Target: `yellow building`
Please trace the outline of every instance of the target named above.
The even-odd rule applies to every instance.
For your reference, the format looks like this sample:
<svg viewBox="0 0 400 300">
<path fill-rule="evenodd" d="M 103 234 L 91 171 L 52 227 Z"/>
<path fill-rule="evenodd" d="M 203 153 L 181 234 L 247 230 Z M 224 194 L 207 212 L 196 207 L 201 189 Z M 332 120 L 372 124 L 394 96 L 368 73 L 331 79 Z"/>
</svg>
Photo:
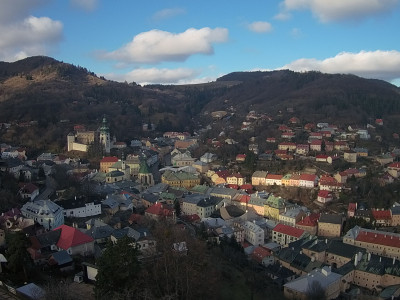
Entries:
<svg viewBox="0 0 400 300">
<path fill-rule="evenodd" d="M 162 183 L 164 183 L 174 187 L 183 187 L 187 189 L 190 189 L 195 186 L 200 184 L 200 177 L 196 174 L 186 172 L 182 171 L 174 172 L 170 171 L 166 171 L 162 176 L 161 181 L 162 179 Z"/>
</svg>

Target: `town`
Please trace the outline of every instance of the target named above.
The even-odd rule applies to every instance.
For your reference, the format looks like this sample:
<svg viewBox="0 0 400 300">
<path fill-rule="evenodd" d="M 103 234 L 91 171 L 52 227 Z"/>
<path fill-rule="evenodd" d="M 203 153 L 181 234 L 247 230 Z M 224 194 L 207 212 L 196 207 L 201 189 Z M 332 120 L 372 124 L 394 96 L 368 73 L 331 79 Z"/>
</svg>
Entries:
<svg viewBox="0 0 400 300">
<path fill-rule="evenodd" d="M 166 282 L 174 276 L 189 276 L 174 280 L 175 285 L 152 290 L 145 284 L 129 291 L 131 297 L 150 299 L 173 295 L 178 298 L 200 298 L 208 295 L 200 281 L 209 272 L 204 282 L 212 290 L 215 266 L 203 263 L 206 255 L 219 255 L 228 261 L 221 276 L 228 282 L 245 281 L 250 294 L 238 294 L 239 299 L 269 297 L 296 299 L 391 299 L 400 296 L 400 206 L 398 194 L 400 171 L 400 148 L 395 148 L 400 134 L 394 131 L 386 148 L 382 150 L 384 119 L 374 119 L 362 126 L 304 122 L 295 116 L 295 110 L 290 107 L 278 118 L 252 110 L 244 115 L 240 128 L 234 129 L 229 119 L 239 117 L 232 106 L 225 111 L 206 112 L 209 122 L 193 133 L 170 131 L 157 135 L 152 124 L 143 124 L 143 132 L 154 137 L 138 138 L 127 143 L 113 135 L 105 115 L 94 129 L 82 124 L 68 124 L 68 120 L 62 120 L 71 131 L 65 137 L 65 150 L 60 153 L 44 152 L 34 157 L 29 156 L 29 149 L 15 144 L 1 143 L 0 247 L 0 285 L 12 294 L 37 299 L 67 289 L 77 299 L 101 298 L 101 293 L 106 293 L 97 282 L 108 280 L 109 289 L 126 296 L 127 290 L 119 290 L 104 273 L 105 253 L 128 238 L 129 247 L 137 250 L 138 263 L 145 268 L 156 267 L 161 259 L 175 261 L 174 265 L 193 263 L 190 276 L 181 269 L 157 277 L 161 281 Z M 116 259 L 106 269 L 119 280 L 124 276 L 110 271 L 123 266 L 123 260 Z M 32 122 L 25 124 L 0 124 L 5 132 L 17 127 L 38 126 Z M 66 284 L 59 289 L 44 284 L 50 277 Z M 229 293 L 230 286 L 226 292 L 222 287 L 216 299 L 233 298 Z M 271 128 L 266 136 L 255 134 L 260 127 Z M 238 270 L 247 274 L 248 279 L 237 275 Z M 151 269 L 149 276 L 162 270 Z"/>
</svg>

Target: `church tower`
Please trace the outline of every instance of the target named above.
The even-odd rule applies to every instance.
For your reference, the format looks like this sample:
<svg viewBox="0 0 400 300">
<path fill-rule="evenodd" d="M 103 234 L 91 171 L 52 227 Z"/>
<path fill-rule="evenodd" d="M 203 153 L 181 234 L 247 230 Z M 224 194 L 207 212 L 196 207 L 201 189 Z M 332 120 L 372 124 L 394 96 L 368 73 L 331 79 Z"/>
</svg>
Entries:
<svg viewBox="0 0 400 300">
<path fill-rule="evenodd" d="M 109 129 L 105 116 L 103 118 L 102 124 L 100 128 L 100 143 L 101 143 L 106 154 L 109 154 L 110 152 L 111 145 L 110 140 L 110 136 Z"/>
<path fill-rule="evenodd" d="M 75 136 L 71 131 L 67 136 L 67 147 L 68 151 L 73 151 L 74 149 L 73 144 L 75 141 Z"/>
<path fill-rule="evenodd" d="M 147 187 L 155 185 L 154 184 L 154 180 L 153 175 L 150 171 L 145 159 L 141 157 L 140 162 L 140 166 L 138 174 L 138 178 L 142 186 L 147 186 Z"/>
</svg>

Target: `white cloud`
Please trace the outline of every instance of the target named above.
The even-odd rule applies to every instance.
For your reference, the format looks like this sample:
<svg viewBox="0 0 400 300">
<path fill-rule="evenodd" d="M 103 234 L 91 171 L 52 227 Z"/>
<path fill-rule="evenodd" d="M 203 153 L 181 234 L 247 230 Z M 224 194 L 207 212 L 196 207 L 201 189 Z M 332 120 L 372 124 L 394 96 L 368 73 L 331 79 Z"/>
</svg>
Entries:
<svg viewBox="0 0 400 300">
<path fill-rule="evenodd" d="M 293 10 L 311 10 L 314 15 L 322 22 L 327 22 L 345 20 L 361 19 L 387 12 L 390 12 L 399 2 L 399 0 L 336 0 L 332 1 L 322 0 L 284 0 L 281 6 L 283 9 L 282 13 L 286 13 Z"/>
<path fill-rule="evenodd" d="M 157 68 L 139 68 L 125 74 L 116 74 L 112 73 L 103 75 L 107 78 L 118 81 L 124 81 L 131 82 L 133 81 L 140 84 L 152 84 L 150 83 L 159 84 L 174 84 L 184 82 L 193 81 L 197 75 L 198 76 L 200 72 L 196 70 L 185 68 L 170 69 L 164 68 L 159 69 Z"/>
<path fill-rule="evenodd" d="M 274 19 L 282 21 L 285 21 L 291 18 L 291 14 L 287 12 L 282 12 L 278 13 L 278 14 L 274 16 Z"/>
<path fill-rule="evenodd" d="M 172 18 L 176 16 L 181 15 L 186 13 L 185 9 L 181 8 L 168 8 L 156 12 L 153 16 L 152 19 L 156 21 L 160 21 L 165 19 Z"/>
<path fill-rule="evenodd" d="M 98 53 L 98 57 L 104 59 L 114 60 L 127 63 L 158 63 L 164 61 L 184 61 L 193 54 L 204 54 L 209 55 L 213 53 L 213 44 L 218 43 L 225 43 L 228 39 L 228 30 L 224 28 L 217 28 L 213 29 L 206 27 L 199 29 L 191 28 L 181 33 L 174 33 L 158 30 L 153 30 L 141 33 L 135 36 L 132 41 L 125 45 L 121 48 L 111 52 Z"/>
<path fill-rule="evenodd" d="M 251 23 L 247 26 L 249 30 L 258 33 L 264 33 L 271 32 L 273 29 L 272 25 L 268 22 L 261 21 L 257 21 L 252 23 Z"/>
<path fill-rule="evenodd" d="M 98 5 L 98 0 L 70 0 L 70 3 L 75 7 L 81 9 L 85 11 L 92 11 L 96 9 Z"/>
<path fill-rule="evenodd" d="M 387 51 L 378 50 L 376 51 L 362 51 L 358 53 L 343 52 L 333 57 L 322 60 L 302 58 L 292 62 L 279 69 L 290 69 L 296 71 L 320 71 L 324 73 L 338 73 L 353 74 L 367 78 L 375 78 L 389 81 L 393 81 L 400 78 L 400 52 L 395 50 Z"/>
<path fill-rule="evenodd" d="M 42 17 L 38 18 L 33 16 L 11 23 L 9 22 L 6 24 L 0 23 L 0 60 L 12 61 L 34 55 L 42 55 L 47 54 L 48 50 L 59 42 L 62 37 L 63 26 L 61 22 L 53 20 L 47 17 Z"/>
</svg>

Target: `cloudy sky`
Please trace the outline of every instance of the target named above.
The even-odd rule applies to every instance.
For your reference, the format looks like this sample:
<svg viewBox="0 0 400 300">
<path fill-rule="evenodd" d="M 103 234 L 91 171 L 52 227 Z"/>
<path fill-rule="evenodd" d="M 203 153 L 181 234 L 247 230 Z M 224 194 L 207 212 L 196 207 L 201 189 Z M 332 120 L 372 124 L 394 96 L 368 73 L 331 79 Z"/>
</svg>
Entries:
<svg viewBox="0 0 400 300">
<path fill-rule="evenodd" d="M 400 0 L 262 0 L 235 1 L 221 0 L 186 1 L 154 0 L 141 1 L 131 0 L 0 0 L 0 61 L 11 61 L 35 55 L 47 55 L 59 60 L 81 66 L 109 79 L 129 82 L 174 84 L 207 82 L 233 71 L 288 69 L 297 71 L 318 70 L 325 73 L 350 73 L 369 78 L 378 78 L 400 85 Z"/>
</svg>

